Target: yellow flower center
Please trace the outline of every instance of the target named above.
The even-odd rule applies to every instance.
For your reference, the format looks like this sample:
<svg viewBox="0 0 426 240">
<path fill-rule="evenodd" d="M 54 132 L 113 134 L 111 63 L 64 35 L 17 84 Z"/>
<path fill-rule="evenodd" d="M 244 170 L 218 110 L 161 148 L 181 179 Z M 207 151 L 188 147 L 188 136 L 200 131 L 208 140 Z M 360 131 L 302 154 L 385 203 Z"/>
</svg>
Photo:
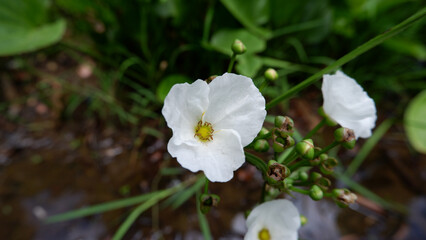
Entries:
<svg viewBox="0 0 426 240">
<path fill-rule="evenodd" d="M 203 142 L 207 142 L 211 140 L 213 140 L 213 134 L 214 130 L 211 124 L 207 122 L 202 123 L 204 122 L 201 120 L 200 120 L 195 128 L 195 132 L 194 137 L 198 137 L 199 140 Z"/>
<path fill-rule="evenodd" d="M 271 238 L 270 234 L 268 229 L 264 228 L 260 230 L 258 235 L 259 239 L 260 240 L 270 240 Z"/>
</svg>

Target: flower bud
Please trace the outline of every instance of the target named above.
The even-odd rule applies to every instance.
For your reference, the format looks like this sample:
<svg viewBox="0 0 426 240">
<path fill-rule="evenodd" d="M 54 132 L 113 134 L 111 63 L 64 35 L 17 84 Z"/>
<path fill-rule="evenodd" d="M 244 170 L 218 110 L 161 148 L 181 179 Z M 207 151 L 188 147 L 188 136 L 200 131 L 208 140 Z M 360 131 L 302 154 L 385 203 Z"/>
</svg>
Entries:
<svg viewBox="0 0 426 240">
<path fill-rule="evenodd" d="M 331 186 L 331 182 L 328 178 L 322 177 L 323 178 L 319 178 L 316 182 L 316 183 L 321 189 L 325 191 Z"/>
<path fill-rule="evenodd" d="M 288 135 L 292 135 L 294 130 L 294 122 L 290 117 L 286 116 L 276 116 L 274 122 L 276 128 L 278 128 L 280 133 L 282 137 L 284 137 Z"/>
<path fill-rule="evenodd" d="M 268 163 L 267 181 L 271 186 L 282 187 L 282 181 L 290 175 L 290 171 L 286 166 L 279 163 L 274 160 L 270 160 Z"/>
<path fill-rule="evenodd" d="M 317 201 L 323 198 L 323 192 L 319 186 L 315 185 L 314 185 L 310 188 L 309 195 L 313 200 Z"/>
<path fill-rule="evenodd" d="M 265 79 L 267 79 L 269 81 L 275 81 L 278 77 L 278 73 L 276 72 L 277 71 L 271 68 L 269 68 L 265 71 L 264 75 Z"/>
<path fill-rule="evenodd" d="M 282 183 L 283 183 L 283 185 L 284 189 L 288 189 L 292 187 L 293 185 L 293 179 L 291 178 L 285 178 Z"/>
<path fill-rule="evenodd" d="M 261 139 L 265 139 L 268 138 L 268 137 L 270 133 L 271 132 L 267 129 L 263 127 L 262 128 L 258 134 L 258 136 L 257 137 Z"/>
<path fill-rule="evenodd" d="M 205 214 L 209 212 L 212 206 L 213 207 L 217 207 L 218 204 L 220 200 L 220 198 L 218 195 L 214 194 L 207 194 L 205 193 L 200 196 L 200 209 L 203 214 Z"/>
<path fill-rule="evenodd" d="M 354 203 L 356 201 L 357 197 L 357 195 L 351 192 L 347 189 L 335 189 L 332 191 L 333 199 L 334 199 L 336 204 L 340 207 L 346 207 L 350 204 Z"/>
<path fill-rule="evenodd" d="M 301 157 L 305 159 L 312 160 L 314 156 L 315 153 L 313 141 L 310 139 L 306 139 L 296 144 L 296 151 Z"/>
<path fill-rule="evenodd" d="M 274 133 L 273 140 L 273 148 L 275 152 L 281 152 L 290 147 L 294 145 L 295 142 L 293 138 L 290 136 L 283 137 L 277 136 Z"/>
<path fill-rule="evenodd" d="M 311 172 L 311 173 L 310 177 L 313 182 L 315 182 L 319 179 L 323 177 L 322 176 L 320 173 L 316 172 Z"/>
<path fill-rule="evenodd" d="M 337 124 L 337 122 L 335 121 L 326 114 L 323 108 L 324 107 L 320 107 L 318 110 L 319 115 L 323 117 L 326 121 L 326 124 L 329 126 L 336 126 Z"/>
<path fill-rule="evenodd" d="M 213 75 L 211 76 L 205 80 L 208 84 L 214 80 L 217 76 L 218 75 Z"/>
<path fill-rule="evenodd" d="M 236 38 L 231 46 L 231 48 L 234 54 L 242 54 L 246 52 L 246 47 L 241 40 L 237 39 Z"/>
<path fill-rule="evenodd" d="M 329 157 L 331 158 L 327 158 L 327 160 L 322 162 L 320 168 L 321 172 L 324 174 L 329 175 L 333 173 L 333 168 L 338 165 L 338 160 L 335 158 Z"/>
<path fill-rule="evenodd" d="M 303 181 L 307 181 L 309 178 L 308 174 L 306 173 L 308 172 L 303 171 L 299 171 L 298 176 L 299 174 L 299 180 Z"/>
<path fill-rule="evenodd" d="M 343 147 L 344 147 L 347 149 L 351 149 L 355 146 L 356 140 L 354 132 L 352 129 L 344 128 L 337 128 L 334 133 L 335 139 L 336 141 L 341 143 Z"/>
<path fill-rule="evenodd" d="M 269 145 L 268 141 L 264 139 L 258 139 L 260 140 L 256 140 L 253 146 L 254 150 L 258 152 L 266 152 L 268 151 L 270 146 Z"/>
<path fill-rule="evenodd" d="M 307 216 L 301 215 L 300 214 L 301 226 L 305 225 L 308 221 L 309 220 L 305 217 Z"/>
</svg>

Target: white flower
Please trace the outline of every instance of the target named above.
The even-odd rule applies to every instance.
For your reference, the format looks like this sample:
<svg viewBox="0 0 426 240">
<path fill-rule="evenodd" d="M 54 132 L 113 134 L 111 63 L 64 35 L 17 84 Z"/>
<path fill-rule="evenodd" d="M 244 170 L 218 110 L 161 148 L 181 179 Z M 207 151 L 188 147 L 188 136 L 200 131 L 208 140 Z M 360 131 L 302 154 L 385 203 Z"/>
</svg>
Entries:
<svg viewBox="0 0 426 240">
<path fill-rule="evenodd" d="M 168 152 L 184 167 L 194 172 L 202 170 L 210 181 L 227 182 L 233 177 L 233 172 L 241 166 L 245 160 L 243 148 L 253 141 L 262 126 L 266 115 L 265 106 L 265 100 L 250 78 L 244 76 L 228 73 L 223 75 L 217 77 L 209 84 L 202 80 L 198 80 L 191 84 L 186 83 L 174 85 L 165 99 L 162 113 L 166 120 L 167 124 L 173 131 L 173 135 L 168 144 Z"/>
<path fill-rule="evenodd" d="M 301 224 L 300 216 L 297 209 L 291 201 L 283 199 L 266 202 L 253 209 L 247 219 L 246 223 L 248 230 L 245 236 L 244 240 L 298 240 L 298 233 L 297 231 Z"/>
<path fill-rule="evenodd" d="M 353 129 L 356 137 L 367 138 L 371 136 L 372 132 L 372 128 L 374 128 L 377 116 L 376 115 L 376 108 L 374 102 L 357 82 L 340 71 L 338 71 L 333 75 L 324 74 L 323 79 L 322 90 L 324 101 L 323 108 L 325 113 L 343 127 Z"/>
</svg>

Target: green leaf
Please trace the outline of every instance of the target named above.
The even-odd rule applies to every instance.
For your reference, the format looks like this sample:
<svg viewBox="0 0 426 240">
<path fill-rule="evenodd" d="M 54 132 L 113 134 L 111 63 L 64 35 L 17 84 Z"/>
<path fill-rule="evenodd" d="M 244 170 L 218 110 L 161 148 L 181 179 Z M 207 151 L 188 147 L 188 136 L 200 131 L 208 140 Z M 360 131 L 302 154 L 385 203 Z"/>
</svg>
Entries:
<svg viewBox="0 0 426 240">
<path fill-rule="evenodd" d="M 175 74 L 174 75 L 170 75 L 163 79 L 160 83 L 157 89 L 157 92 L 156 92 L 158 99 L 160 99 L 162 103 L 163 102 L 170 90 L 175 84 L 190 82 L 192 80 L 187 77 L 183 75 Z"/>
<path fill-rule="evenodd" d="M 215 50 L 225 54 L 231 56 L 232 54 L 231 46 L 235 39 L 241 40 L 247 48 L 247 52 L 243 56 L 246 54 L 261 52 L 266 49 L 266 42 L 263 40 L 244 29 L 223 29 L 216 32 L 212 37 L 210 44 Z"/>
<path fill-rule="evenodd" d="M 3 1 L 0 5 L 0 56 L 6 56 L 34 51 L 55 43 L 60 40 L 65 31 L 66 25 L 64 20 L 58 20 L 52 23 L 47 23 L 47 1 L 43 0 L 11 0 L 7 1 Z"/>
<path fill-rule="evenodd" d="M 384 46 L 397 52 L 399 52 L 406 55 L 411 56 L 419 60 L 420 61 L 425 61 L 426 59 L 426 47 L 420 42 L 412 40 L 400 39 L 391 39 L 384 43 Z"/>
<path fill-rule="evenodd" d="M 412 99 L 407 108 L 404 117 L 404 125 L 407 135 L 408 139 L 413 147 L 419 152 L 426 154 L 426 94 L 426 90 L 424 90 L 419 94 L 413 99 Z"/>
<path fill-rule="evenodd" d="M 266 23 L 269 19 L 269 1 L 265 0 L 221 0 L 222 3 L 235 18 L 243 25 L 248 29 L 257 35 L 263 37 L 267 39 L 270 35 L 270 31 L 266 29 L 259 27 L 258 25 Z"/>
<path fill-rule="evenodd" d="M 263 65 L 262 59 L 259 57 L 255 55 L 249 54 L 245 54 L 237 57 L 238 64 L 236 65 L 236 69 L 240 74 L 253 78 Z"/>
</svg>

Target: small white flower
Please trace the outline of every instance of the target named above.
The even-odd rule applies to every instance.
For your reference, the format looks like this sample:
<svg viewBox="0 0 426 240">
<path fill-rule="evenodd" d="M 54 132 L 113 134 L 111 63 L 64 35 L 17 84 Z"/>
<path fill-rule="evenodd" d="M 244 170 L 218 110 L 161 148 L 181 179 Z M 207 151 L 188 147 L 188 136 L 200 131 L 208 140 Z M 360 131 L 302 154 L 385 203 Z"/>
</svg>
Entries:
<svg viewBox="0 0 426 240">
<path fill-rule="evenodd" d="M 292 202 L 283 199 L 266 202 L 253 209 L 247 219 L 246 223 L 248 230 L 245 236 L 244 240 L 298 240 L 298 233 L 297 231 L 301 224 L 299 212 Z"/>
<path fill-rule="evenodd" d="M 322 90 L 324 101 L 323 108 L 325 113 L 343 127 L 353 129 L 356 137 L 367 138 L 371 136 L 377 117 L 375 104 L 374 102 L 357 82 L 340 71 L 338 71 L 333 75 L 324 74 L 323 79 Z"/>
<path fill-rule="evenodd" d="M 241 166 L 245 160 L 243 148 L 253 141 L 262 126 L 266 115 L 265 106 L 265 100 L 250 78 L 244 76 L 228 73 L 223 75 L 217 77 L 209 84 L 202 80 L 198 80 L 191 84 L 186 83 L 174 85 L 165 99 L 162 113 L 166 120 L 167 124 L 173 131 L 173 135 L 168 144 L 168 152 L 184 167 L 193 172 L 202 170 L 210 181 L 227 182 L 233 177 L 233 172 Z"/>
</svg>

